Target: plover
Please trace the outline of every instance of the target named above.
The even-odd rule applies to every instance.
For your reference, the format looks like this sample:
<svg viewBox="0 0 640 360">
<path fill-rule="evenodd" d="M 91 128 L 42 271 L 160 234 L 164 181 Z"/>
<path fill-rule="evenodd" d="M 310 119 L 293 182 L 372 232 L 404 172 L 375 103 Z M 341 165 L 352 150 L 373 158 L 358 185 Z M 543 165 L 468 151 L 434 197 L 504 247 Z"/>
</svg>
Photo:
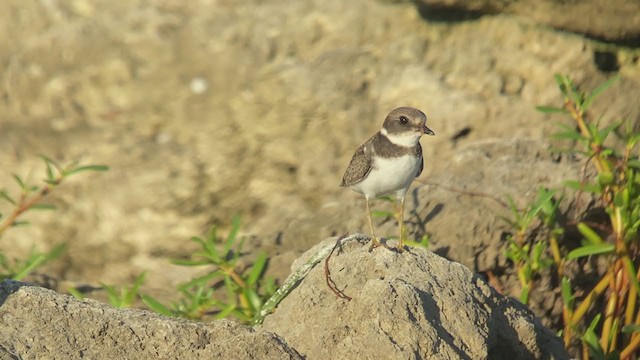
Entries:
<svg viewBox="0 0 640 360">
<path fill-rule="evenodd" d="M 349 188 L 364 195 L 366 200 L 366 211 L 372 238 L 369 251 L 381 245 L 374 232 L 369 200 L 380 196 L 392 194 L 396 197 L 397 215 L 400 231 L 399 241 L 397 247 L 398 251 L 403 251 L 404 223 L 404 201 L 406 193 L 412 181 L 422 173 L 423 167 L 423 159 L 422 150 L 419 140 L 423 134 L 434 135 L 433 131 L 426 126 L 426 115 L 420 110 L 410 107 L 400 107 L 390 112 L 385 119 L 382 128 L 356 150 L 346 170 L 340 186 Z"/>
</svg>

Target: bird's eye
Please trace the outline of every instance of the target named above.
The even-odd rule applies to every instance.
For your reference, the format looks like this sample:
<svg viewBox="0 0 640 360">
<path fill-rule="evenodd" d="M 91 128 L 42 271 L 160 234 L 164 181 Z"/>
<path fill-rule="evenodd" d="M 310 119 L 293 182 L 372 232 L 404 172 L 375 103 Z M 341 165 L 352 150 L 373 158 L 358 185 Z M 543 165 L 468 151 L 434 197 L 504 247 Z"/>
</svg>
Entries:
<svg viewBox="0 0 640 360">
<path fill-rule="evenodd" d="M 404 116 L 400 116 L 399 120 L 401 124 L 405 125 L 406 124 L 407 124 L 409 120 L 408 119 L 408 118 Z"/>
</svg>

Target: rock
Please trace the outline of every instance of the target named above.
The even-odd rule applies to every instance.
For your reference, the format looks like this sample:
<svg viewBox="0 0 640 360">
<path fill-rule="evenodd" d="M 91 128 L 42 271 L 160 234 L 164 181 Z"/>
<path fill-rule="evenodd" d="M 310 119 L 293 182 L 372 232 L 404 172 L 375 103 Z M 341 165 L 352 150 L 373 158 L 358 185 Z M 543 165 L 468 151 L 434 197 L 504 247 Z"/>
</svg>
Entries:
<svg viewBox="0 0 640 360">
<path fill-rule="evenodd" d="M 423 108 L 437 136 L 422 141 L 427 164 L 421 179 L 446 179 L 449 163 L 480 140 L 523 138 L 541 140 L 557 130 L 549 116 L 535 112 L 535 105 L 561 105 L 553 73 L 569 74 L 584 90 L 593 89 L 612 74 L 602 72 L 593 60 L 601 50 L 595 43 L 513 15 L 483 16 L 472 21 L 431 21 L 409 1 L 395 5 L 372 0 L 310 0 L 305 2 L 248 0 L 240 2 L 163 0 L 68 1 L 0 0 L 0 63 L 5 65 L 0 72 L 0 165 L 0 186 L 14 195 L 19 193 L 10 174 L 15 173 L 37 184 L 45 173 L 37 154 L 44 154 L 64 163 L 75 161 L 110 165 L 109 173 L 81 174 L 64 183 L 46 199 L 60 210 L 26 214 L 31 226 L 12 229 L 2 236 L 6 258 L 24 259 L 34 247 L 42 252 L 64 241 L 68 251 L 41 271 L 70 285 L 127 284 L 143 271 L 148 273 L 144 291 L 171 291 L 198 270 L 168 264 L 167 258 L 185 258 L 198 249 L 187 239 L 205 233 L 211 224 L 218 224 L 223 235 L 235 213 L 242 215 L 242 232 L 257 238 L 251 250 L 265 250 L 282 260 L 270 262 L 269 273 L 285 274 L 291 262 L 321 238 L 345 231 L 366 230 L 362 198 L 337 185 L 355 148 L 378 129 L 389 110 L 403 104 Z M 633 54 L 619 61 L 620 80 L 594 103 L 593 115 L 605 124 L 625 117 L 638 123 L 640 70 Z M 456 175 L 475 190 L 473 182 L 484 170 L 471 157 Z M 476 252 L 499 240 L 491 230 L 454 237 L 474 239 Z M 470 209 L 484 208 L 485 200 L 464 203 Z M 0 212 L 7 215 L 11 205 L 0 201 Z M 455 205 L 455 196 L 449 196 L 445 211 Z M 444 214 L 434 220 L 459 222 Z M 456 258 L 474 261 L 467 251 Z M 426 186 L 428 196 L 438 191 Z M 438 247 L 450 241 L 440 237 Z M 484 185 L 492 179 L 485 171 Z"/>
<path fill-rule="evenodd" d="M 345 239 L 342 250 L 330 259 L 331 277 L 339 289 L 352 298 L 350 302 L 337 298 L 327 287 L 322 266 L 316 266 L 308 275 L 264 322 L 263 329 L 277 333 L 308 359 L 389 358 L 418 359 L 426 358 L 439 359 L 568 359 L 561 340 L 541 324 L 524 306 L 509 298 L 499 295 L 478 276 L 462 265 L 447 260 L 423 249 L 413 248 L 401 254 L 381 247 L 368 253 L 368 244 L 359 236 Z M 332 246 L 337 238 L 329 238 L 307 252 L 294 264 L 293 269 L 322 247 Z"/>
<path fill-rule="evenodd" d="M 0 285 L 0 359 L 16 358 L 69 359 L 81 358 L 100 359 L 248 359 L 303 359 L 300 355 L 276 335 L 244 326 L 225 320 L 203 323 L 166 317 L 146 311 L 131 309 L 119 309 L 91 300 L 80 300 L 46 289 L 20 282 L 5 280 Z"/>
<path fill-rule="evenodd" d="M 568 1 L 546 0 L 507 1 L 501 0 L 420 0 L 416 2 L 424 15 L 428 18 L 445 16 L 449 19 L 472 17 L 503 12 L 530 18 L 538 22 L 555 28 L 583 34 L 595 38 L 607 41 L 635 43 L 640 39 L 640 2 L 632 0 L 596 0 Z"/>
</svg>

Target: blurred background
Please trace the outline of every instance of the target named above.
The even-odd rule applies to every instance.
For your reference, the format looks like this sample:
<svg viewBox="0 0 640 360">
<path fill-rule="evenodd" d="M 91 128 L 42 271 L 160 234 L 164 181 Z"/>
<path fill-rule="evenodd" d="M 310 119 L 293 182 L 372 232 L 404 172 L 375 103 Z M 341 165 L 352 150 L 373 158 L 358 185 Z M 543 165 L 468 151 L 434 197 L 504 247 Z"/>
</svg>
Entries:
<svg viewBox="0 0 640 360">
<path fill-rule="evenodd" d="M 329 235 L 367 231 L 363 197 L 338 185 L 354 149 L 379 129 L 387 112 L 399 106 L 414 106 L 424 111 L 436 136 L 422 139 L 426 168 L 407 200 L 410 237 L 431 236 L 431 249 L 478 271 L 490 271 L 505 264 L 500 238 L 506 227 L 499 217 L 505 211 L 489 199 L 467 196 L 432 185 L 436 183 L 512 198 L 521 203 L 534 198 L 538 185 L 553 186 L 580 173 L 580 163 L 548 153 L 549 138 L 562 118 L 537 112 L 535 105 L 563 105 L 553 74 L 568 74 L 581 88 L 592 89 L 615 74 L 621 77 L 592 107 L 603 124 L 625 118 L 638 125 L 640 90 L 640 3 L 631 0 L 547 1 L 443 1 L 321 0 L 294 1 L 170 0 L 3 0 L 0 4 L 0 187 L 15 194 L 14 173 L 36 184 L 45 176 L 40 153 L 58 161 L 109 165 L 109 172 L 78 175 L 64 184 L 49 199 L 59 210 L 27 214 L 30 226 L 12 229 L 3 236 L 0 246 L 8 257 L 22 257 L 34 248 L 45 250 L 64 242 L 68 250 L 45 270 L 57 289 L 84 284 L 130 283 L 140 271 L 148 271 L 145 288 L 160 293 L 189 278 L 193 269 L 171 265 L 167 259 L 186 256 L 196 249 L 189 237 L 204 234 L 213 223 L 227 232 L 233 215 L 240 215 L 246 251 L 265 250 L 271 256 L 268 272 L 282 280 L 295 258 Z M 377 225 L 394 235 L 393 221 L 379 221 Z M 0 208 L 6 215 L 11 206 L 2 202 Z"/>
</svg>

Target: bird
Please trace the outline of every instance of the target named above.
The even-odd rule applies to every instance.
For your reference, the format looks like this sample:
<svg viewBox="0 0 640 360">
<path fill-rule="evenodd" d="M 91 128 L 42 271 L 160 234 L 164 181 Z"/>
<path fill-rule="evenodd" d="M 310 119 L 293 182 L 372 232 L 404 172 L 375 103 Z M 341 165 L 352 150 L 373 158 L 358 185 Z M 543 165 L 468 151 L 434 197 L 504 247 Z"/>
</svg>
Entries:
<svg viewBox="0 0 640 360">
<path fill-rule="evenodd" d="M 400 107 L 393 110 L 386 116 L 381 129 L 359 147 L 351 159 L 342 179 L 340 186 L 349 188 L 363 195 L 366 201 L 366 211 L 372 239 L 369 252 L 381 245 L 374 231 L 370 206 L 370 201 L 375 198 L 386 195 L 394 195 L 400 235 L 396 249 L 401 253 L 404 249 L 403 241 L 404 235 L 404 206 L 405 196 L 413 180 L 422 173 L 424 166 L 422 148 L 419 141 L 422 135 L 436 135 L 433 131 L 426 126 L 427 117 L 422 111 L 412 107 Z"/>
</svg>

